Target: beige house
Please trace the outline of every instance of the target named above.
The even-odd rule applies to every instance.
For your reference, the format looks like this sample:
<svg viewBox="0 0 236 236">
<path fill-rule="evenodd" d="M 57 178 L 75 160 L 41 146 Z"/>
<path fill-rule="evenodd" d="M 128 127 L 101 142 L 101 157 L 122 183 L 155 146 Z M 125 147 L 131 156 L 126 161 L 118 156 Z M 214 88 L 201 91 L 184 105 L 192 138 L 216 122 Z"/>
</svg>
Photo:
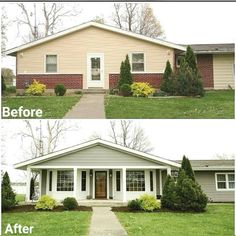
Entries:
<svg viewBox="0 0 236 236">
<path fill-rule="evenodd" d="M 56 84 L 63 83 L 68 90 L 91 89 L 89 88 L 112 89 L 118 84 L 120 65 L 127 54 L 129 55 L 133 79 L 135 81 L 149 82 L 154 88 L 159 88 L 167 60 L 169 60 L 173 68 L 175 68 L 177 55 L 185 52 L 186 47 L 158 39 L 155 39 L 103 24 L 92 22 L 88 22 L 41 39 L 20 46 L 7 51 L 7 55 L 16 57 L 16 66 L 17 70 L 16 74 L 16 83 L 17 89 L 23 89 L 35 79 L 40 81 L 46 85 L 47 89 L 53 89 Z M 210 77 L 211 83 L 207 73 L 203 74 L 203 79 L 205 87 L 220 89 L 221 88 L 233 87 L 234 83 L 233 75 L 234 54 L 234 50 L 228 55 L 224 56 L 222 55 L 214 56 L 214 75 Z M 210 67 L 206 66 L 206 70 Z"/>
<path fill-rule="evenodd" d="M 13 165 L 16 169 L 27 170 L 27 184 L 26 199 L 29 201 L 31 172 L 36 171 L 40 173 L 39 190 L 41 195 L 47 194 L 60 201 L 67 197 L 74 197 L 81 202 L 88 202 L 94 199 L 109 199 L 126 204 L 128 200 L 134 199 L 145 193 L 152 195 L 159 199 L 161 198 L 165 181 L 167 175 L 176 175 L 180 165 L 177 161 L 173 161 L 149 154 L 131 149 L 103 140 L 97 139 L 36 158 Z M 221 202 L 234 202 L 234 161 L 212 161 L 193 161 L 192 163 L 196 178 L 205 192 L 212 201 Z"/>
</svg>

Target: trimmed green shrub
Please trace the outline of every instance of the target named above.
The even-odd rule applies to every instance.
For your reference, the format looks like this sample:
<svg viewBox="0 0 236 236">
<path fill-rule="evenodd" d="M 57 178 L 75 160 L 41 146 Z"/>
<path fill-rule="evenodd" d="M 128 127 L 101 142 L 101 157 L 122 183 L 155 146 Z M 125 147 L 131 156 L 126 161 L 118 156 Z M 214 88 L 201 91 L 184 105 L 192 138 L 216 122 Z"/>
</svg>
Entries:
<svg viewBox="0 0 236 236">
<path fill-rule="evenodd" d="M 6 92 L 11 93 L 16 93 L 16 86 L 10 86 L 6 88 Z"/>
<path fill-rule="evenodd" d="M 120 93 L 121 95 L 126 97 L 131 95 L 132 94 L 131 91 L 131 86 L 128 84 L 122 84 L 120 87 Z"/>
<path fill-rule="evenodd" d="M 155 92 L 155 89 L 150 86 L 149 83 L 140 82 L 136 82 L 131 85 L 131 91 L 133 95 L 133 96 L 140 97 L 147 97 Z"/>
<path fill-rule="evenodd" d="M 170 65 L 169 59 L 166 63 L 166 67 L 164 72 L 163 77 L 161 81 L 160 89 L 165 92 L 167 93 L 171 93 L 173 89 L 172 86 L 172 82 L 171 78 L 172 72 L 171 63 Z"/>
<path fill-rule="evenodd" d="M 56 205 L 57 205 L 55 200 L 49 196 L 48 195 L 45 195 L 41 196 L 37 203 L 35 207 L 35 209 L 40 210 L 53 210 Z"/>
<path fill-rule="evenodd" d="M 55 84 L 54 90 L 55 94 L 57 95 L 55 96 L 64 96 L 66 92 L 66 89 L 64 85 L 62 84 L 58 84 L 56 86 Z"/>
<path fill-rule="evenodd" d="M 12 189 L 11 185 L 10 184 L 10 180 L 9 176 L 7 172 L 5 172 L 2 179 L 1 188 L 1 192 L 2 210 L 7 210 L 15 206 L 16 205 L 15 194 Z"/>
<path fill-rule="evenodd" d="M 130 64 L 128 55 L 126 55 L 126 60 L 121 62 L 120 71 L 120 78 L 118 84 L 118 86 L 120 89 L 123 84 L 127 84 L 131 85 L 132 83 L 131 64 L 130 66 Z"/>
<path fill-rule="evenodd" d="M 43 95 L 44 91 L 45 93 L 46 85 L 40 83 L 39 81 L 33 80 L 33 83 L 29 85 L 30 86 L 26 89 L 25 94 L 28 95 L 39 96 Z"/>
<path fill-rule="evenodd" d="M 71 197 L 68 197 L 64 199 L 62 203 L 63 203 L 63 206 L 65 210 L 73 210 L 77 208 L 78 207 L 78 203 L 75 198 Z"/>
<path fill-rule="evenodd" d="M 140 211 L 141 209 L 141 203 L 139 199 L 134 199 L 136 200 L 130 200 L 128 203 L 128 208 L 133 211 Z"/>
<path fill-rule="evenodd" d="M 140 203 L 140 206 L 142 210 L 150 212 L 160 208 L 160 204 L 153 195 L 143 194 L 139 199 Z"/>
<path fill-rule="evenodd" d="M 188 158 L 187 159 L 185 155 L 184 154 L 181 165 L 181 169 L 182 169 L 184 170 L 186 175 L 191 179 L 194 181 L 195 181 L 195 177 L 194 172 L 191 166 L 191 164 Z"/>
</svg>

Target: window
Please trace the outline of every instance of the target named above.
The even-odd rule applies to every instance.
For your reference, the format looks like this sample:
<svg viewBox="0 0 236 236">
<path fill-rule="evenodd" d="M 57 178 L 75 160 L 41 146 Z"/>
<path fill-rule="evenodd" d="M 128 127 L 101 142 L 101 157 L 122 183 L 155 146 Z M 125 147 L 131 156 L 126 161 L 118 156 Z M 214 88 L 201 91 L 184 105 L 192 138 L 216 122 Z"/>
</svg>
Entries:
<svg viewBox="0 0 236 236">
<path fill-rule="evenodd" d="M 132 58 L 132 72 L 144 72 L 144 53 L 132 53 L 131 60 Z"/>
<path fill-rule="evenodd" d="M 52 171 L 50 171 L 49 174 L 49 191 L 52 191 Z"/>
<path fill-rule="evenodd" d="M 150 171 L 150 191 L 153 191 L 153 171 Z"/>
<path fill-rule="evenodd" d="M 120 191 L 120 171 L 116 171 L 116 191 Z"/>
<path fill-rule="evenodd" d="M 74 189 L 74 175 L 73 171 L 57 171 L 57 191 L 73 191 Z"/>
<path fill-rule="evenodd" d="M 145 178 L 144 171 L 127 171 L 126 174 L 126 187 L 127 191 L 145 191 Z"/>
<path fill-rule="evenodd" d="M 46 55 L 46 73 L 56 73 L 57 71 L 57 55 Z"/>
<path fill-rule="evenodd" d="M 81 185 L 81 191 L 86 191 L 86 171 L 82 171 Z"/>
<path fill-rule="evenodd" d="M 216 176 L 216 186 L 217 190 L 233 190 L 235 187 L 235 178 L 233 173 L 217 173 Z"/>
</svg>

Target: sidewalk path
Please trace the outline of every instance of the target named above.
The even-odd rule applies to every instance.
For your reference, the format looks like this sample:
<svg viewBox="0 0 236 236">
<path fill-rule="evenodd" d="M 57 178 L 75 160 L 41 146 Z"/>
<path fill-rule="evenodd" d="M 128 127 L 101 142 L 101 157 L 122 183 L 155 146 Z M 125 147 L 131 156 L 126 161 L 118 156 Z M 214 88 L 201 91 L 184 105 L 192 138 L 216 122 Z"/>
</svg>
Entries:
<svg viewBox="0 0 236 236">
<path fill-rule="evenodd" d="M 78 103 L 74 106 L 72 108 L 65 116 L 64 118 L 67 119 L 105 119 L 104 100 L 104 94 L 84 94 Z"/>
<path fill-rule="evenodd" d="M 93 213 L 90 227 L 89 236 L 127 236 L 126 232 L 122 226 L 113 212 L 112 212 L 110 207 L 93 207 Z"/>
</svg>

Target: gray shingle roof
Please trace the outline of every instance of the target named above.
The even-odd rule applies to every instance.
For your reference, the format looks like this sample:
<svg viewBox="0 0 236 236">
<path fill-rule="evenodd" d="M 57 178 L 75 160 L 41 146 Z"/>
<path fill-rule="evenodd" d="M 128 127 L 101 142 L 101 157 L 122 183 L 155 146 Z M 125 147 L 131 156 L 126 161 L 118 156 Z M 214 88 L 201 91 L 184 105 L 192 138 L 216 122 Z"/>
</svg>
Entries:
<svg viewBox="0 0 236 236">
<path fill-rule="evenodd" d="M 190 45 L 196 54 L 205 53 L 234 53 L 235 49 L 235 45 L 233 44 L 192 44 L 194 45 Z"/>
</svg>

